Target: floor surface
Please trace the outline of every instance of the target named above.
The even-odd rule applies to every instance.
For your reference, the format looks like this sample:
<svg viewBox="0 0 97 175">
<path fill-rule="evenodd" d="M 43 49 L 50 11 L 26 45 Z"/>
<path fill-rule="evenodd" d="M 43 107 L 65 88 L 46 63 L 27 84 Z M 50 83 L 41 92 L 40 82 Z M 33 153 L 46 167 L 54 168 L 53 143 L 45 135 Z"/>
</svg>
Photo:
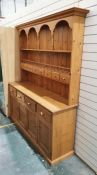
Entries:
<svg viewBox="0 0 97 175">
<path fill-rule="evenodd" d="M 18 131 L 14 125 L 8 125 L 12 123 L 11 122 L 8 118 L 3 116 L 4 115 L 0 113 L 0 175 L 94 175 L 95 173 L 82 161 L 75 155 L 55 165 L 51 166 L 36 152 L 34 150 L 28 143 L 25 139 Z"/>
</svg>

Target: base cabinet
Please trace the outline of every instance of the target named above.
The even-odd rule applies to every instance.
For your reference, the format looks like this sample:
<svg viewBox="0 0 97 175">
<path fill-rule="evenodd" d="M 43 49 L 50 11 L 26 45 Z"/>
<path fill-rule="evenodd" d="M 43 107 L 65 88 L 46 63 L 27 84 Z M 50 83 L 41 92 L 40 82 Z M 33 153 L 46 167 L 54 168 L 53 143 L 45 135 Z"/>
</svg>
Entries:
<svg viewBox="0 0 97 175">
<path fill-rule="evenodd" d="M 9 87 L 9 110 L 10 108 L 9 114 L 11 118 L 22 131 L 25 136 L 27 136 L 34 145 L 39 151 L 51 164 L 62 159 L 68 154 L 72 154 L 73 152 L 74 138 L 75 129 L 75 125 L 76 107 L 74 107 L 60 113 L 53 113 L 49 110 L 23 93 L 18 91 L 19 90 L 14 87 L 12 88 L 15 89 L 16 94 L 11 94 L 10 90 L 11 84 Z"/>
</svg>

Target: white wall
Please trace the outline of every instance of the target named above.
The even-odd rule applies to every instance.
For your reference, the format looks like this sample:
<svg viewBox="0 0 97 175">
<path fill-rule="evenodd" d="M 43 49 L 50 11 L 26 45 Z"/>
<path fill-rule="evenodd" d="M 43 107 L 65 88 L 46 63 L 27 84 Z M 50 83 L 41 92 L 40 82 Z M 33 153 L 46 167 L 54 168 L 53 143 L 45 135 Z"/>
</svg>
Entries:
<svg viewBox="0 0 97 175">
<path fill-rule="evenodd" d="M 12 16 L 13 13 L 14 15 L 15 11 L 14 0 L 2 0 L 1 3 L 2 16 L 5 17 Z M 25 7 L 25 0 L 16 0 L 16 12 L 22 11 L 20 10 Z M 27 0 L 27 5 L 29 5 L 33 3 L 35 1 L 33 0 Z"/>
<path fill-rule="evenodd" d="M 15 80 L 16 79 L 15 64 L 16 66 L 15 61 L 15 29 L 11 27 L 6 27 L 8 28 L 2 27 L 0 29 L 0 42 L 1 58 L 2 69 L 3 79 L 4 86 L 5 106 L 5 111 L 4 111 L 7 115 L 8 109 L 8 82 L 11 82 Z"/>
<path fill-rule="evenodd" d="M 2 23 L 2 25 L 9 26 L 14 26 L 21 23 L 47 15 L 65 9 L 76 6 L 89 9 L 90 11 L 86 18 L 85 25 L 84 40 L 83 49 L 82 64 L 81 73 L 80 90 L 79 105 L 77 115 L 76 135 L 75 144 L 75 150 L 76 154 L 80 157 L 93 169 L 97 172 L 97 0 L 78 0 L 80 1 L 74 0 L 52 0 L 45 1 L 41 0 L 38 2 L 38 6 L 35 2 L 34 4 L 19 14 L 13 16 L 13 17 L 6 20 Z"/>
</svg>

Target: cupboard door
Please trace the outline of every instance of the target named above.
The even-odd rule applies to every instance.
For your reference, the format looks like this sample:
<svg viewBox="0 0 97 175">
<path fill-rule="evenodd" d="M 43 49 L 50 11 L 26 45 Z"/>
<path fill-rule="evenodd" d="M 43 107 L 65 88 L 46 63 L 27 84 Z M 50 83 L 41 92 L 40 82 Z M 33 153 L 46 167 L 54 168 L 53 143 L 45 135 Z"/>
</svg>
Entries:
<svg viewBox="0 0 97 175">
<path fill-rule="evenodd" d="M 10 117 L 11 117 L 13 121 L 17 121 L 19 118 L 19 103 L 18 103 L 16 98 L 14 96 L 10 95 Z"/>
<path fill-rule="evenodd" d="M 16 98 L 13 98 L 13 104 L 12 117 L 13 120 L 16 121 L 19 119 L 19 103 L 18 103 Z"/>
<path fill-rule="evenodd" d="M 40 147 L 43 151 L 43 153 L 44 151 L 49 158 L 51 157 L 51 134 L 50 125 L 45 124 L 45 122 L 43 122 L 43 121 L 39 119 L 38 121 L 39 123 L 38 122 L 39 127 L 38 125 L 39 128 L 38 133 L 38 143 Z"/>
<path fill-rule="evenodd" d="M 37 141 L 37 120 L 36 113 L 29 110 L 28 110 L 27 114 L 28 118 L 28 131 L 30 135 L 35 142 Z"/>
<path fill-rule="evenodd" d="M 13 113 L 13 97 L 10 93 L 9 95 L 9 115 L 12 119 Z"/>
<path fill-rule="evenodd" d="M 27 110 L 24 104 L 20 103 L 20 110 L 19 121 L 22 126 L 26 129 L 28 128 L 28 123 L 27 114 Z"/>
</svg>

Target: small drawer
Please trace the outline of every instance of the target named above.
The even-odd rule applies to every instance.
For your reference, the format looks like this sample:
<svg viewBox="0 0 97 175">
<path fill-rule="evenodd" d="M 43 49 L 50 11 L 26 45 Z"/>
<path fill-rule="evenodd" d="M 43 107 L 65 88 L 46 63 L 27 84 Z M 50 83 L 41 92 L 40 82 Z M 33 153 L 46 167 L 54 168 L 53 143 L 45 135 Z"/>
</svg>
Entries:
<svg viewBox="0 0 97 175">
<path fill-rule="evenodd" d="M 24 63 L 24 68 L 25 70 L 29 70 L 28 65 L 29 64 Z"/>
<path fill-rule="evenodd" d="M 45 77 L 50 78 L 52 77 L 52 73 L 51 70 L 47 69 L 45 69 Z"/>
<path fill-rule="evenodd" d="M 24 102 L 24 96 L 21 92 L 17 91 L 17 97 L 18 101 L 23 102 Z"/>
<path fill-rule="evenodd" d="M 37 104 L 37 113 L 40 118 L 47 122 L 51 123 L 52 115 L 49 111 L 40 105 Z"/>
<path fill-rule="evenodd" d="M 62 83 L 69 84 L 70 80 L 70 75 L 68 74 L 63 73 L 61 74 L 60 75 L 60 80 Z"/>
<path fill-rule="evenodd" d="M 22 63 L 20 64 L 22 69 L 25 69 L 25 65 L 26 64 Z"/>
<path fill-rule="evenodd" d="M 25 103 L 29 109 L 33 111 L 33 112 L 37 111 L 35 110 L 36 108 L 36 104 L 33 100 L 28 97 L 25 96 Z"/>
<path fill-rule="evenodd" d="M 14 87 L 10 86 L 9 90 L 11 95 L 15 96 L 16 98 L 16 89 Z"/>
<path fill-rule="evenodd" d="M 27 67 L 27 68 L 31 73 L 32 71 L 32 65 L 28 64 Z"/>
<path fill-rule="evenodd" d="M 39 69 L 39 75 L 44 76 L 44 68 L 42 67 L 40 68 Z"/>
<path fill-rule="evenodd" d="M 34 65 L 33 64 L 32 71 L 33 73 L 38 74 L 39 74 L 39 70 L 38 66 Z"/>
<path fill-rule="evenodd" d="M 52 72 L 52 79 L 55 80 L 59 81 L 59 73 L 57 72 Z"/>
</svg>

